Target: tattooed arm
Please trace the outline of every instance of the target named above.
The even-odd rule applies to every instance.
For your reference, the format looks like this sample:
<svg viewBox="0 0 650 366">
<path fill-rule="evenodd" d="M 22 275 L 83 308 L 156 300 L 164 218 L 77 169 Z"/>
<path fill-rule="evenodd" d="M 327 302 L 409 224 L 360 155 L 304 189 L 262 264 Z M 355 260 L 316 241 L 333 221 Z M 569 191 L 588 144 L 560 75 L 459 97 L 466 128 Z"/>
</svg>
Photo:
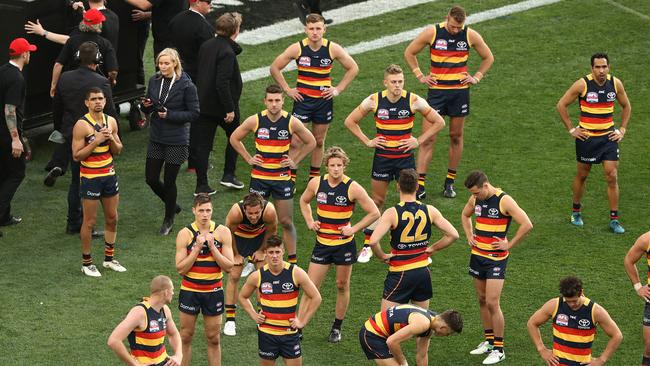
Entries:
<svg viewBox="0 0 650 366">
<path fill-rule="evenodd" d="M 16 106 L 11 104 L 5 104 L 4 111 L 7 127 L 11 137 L 12 141 L 11 145 L 12 149 L 12 154 L 14 158 L 19 158 L 23 152 L 23 146 L 22 142 L 19 137 L 17 126 L 18 122 L 17 121 Z"/>
</svg>

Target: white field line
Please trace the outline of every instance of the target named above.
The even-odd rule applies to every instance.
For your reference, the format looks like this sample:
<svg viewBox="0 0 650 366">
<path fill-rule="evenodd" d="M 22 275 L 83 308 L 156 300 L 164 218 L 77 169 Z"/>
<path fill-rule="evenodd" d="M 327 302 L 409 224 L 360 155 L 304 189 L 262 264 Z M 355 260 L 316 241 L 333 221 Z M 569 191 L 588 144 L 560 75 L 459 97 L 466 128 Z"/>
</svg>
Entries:
<svg viewBox="0 0 650 366">
<path fill-rule="evenodd" d="M 324 17 L 333 19 L 336 25 L 382 14 L 399 10 L 423 3 L 432 2 L 437 0 L 370 0 L 353 4 L 339 8 L 324 12 Z M 298 14 L 296 10 L 296 18 L 280 22 L 274 24 L 243 32 L 238 36 L 238 42 L 243 44 L 256 45 L 280 39 L 288 36 L 302 33 L 305 29 L 298 19 Z"/>
<path fill-rule="evenodd" d="M 467 24 L 472 24 L 497 18 L 503 16 L 559 2 L 563 0 L 526 0 L 518 3 L 484 11 L 468 16 L 467 20 Z M 345 49 L 352 55 L 358 54 L 398 44 L 415 38 L 425 27 L 421 27 L 415 29 L 383 37 L 370 41 L 360 42 Z M 241 75 L 244 82 L 262 79 L 270 75 L 269 67 L 267 66 L 246 71 Z M 285 72 L 295 70 L 296 66 L 293 61 L 282 71 Z"/>
<path fill-rule="evenodd" d="M 612 0 L 604 0 L 604 1 L 621 9 L 625 11 L 638 16 L 646 20 L 650 20 L 650 16 L 647 15 L 639 12 L 631 8 L 625 6 Z"/>
</svg>

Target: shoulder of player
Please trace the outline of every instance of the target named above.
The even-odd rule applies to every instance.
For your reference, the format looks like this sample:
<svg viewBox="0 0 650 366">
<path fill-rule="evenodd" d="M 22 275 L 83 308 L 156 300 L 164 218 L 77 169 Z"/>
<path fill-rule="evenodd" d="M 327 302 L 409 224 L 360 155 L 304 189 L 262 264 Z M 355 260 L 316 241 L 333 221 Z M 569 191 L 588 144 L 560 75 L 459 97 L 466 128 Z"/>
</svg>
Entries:
<svg viewBox="0 0 650 366">
<path fill-rule="evenodd" d="M 243 219 L 243 217 L 238 201 L 231 206 L 231 208 L 226 217 L 226 222 L 237 224 L 238 223 Z"/>
<path fill-rule="evenodd" d="M 187 227 L 184 227 L 178 232 L 177 237 L 177 244 L 180 245 L 186 245 L 188 241 L 192 238 L 193 234 Z"/>
</svg>

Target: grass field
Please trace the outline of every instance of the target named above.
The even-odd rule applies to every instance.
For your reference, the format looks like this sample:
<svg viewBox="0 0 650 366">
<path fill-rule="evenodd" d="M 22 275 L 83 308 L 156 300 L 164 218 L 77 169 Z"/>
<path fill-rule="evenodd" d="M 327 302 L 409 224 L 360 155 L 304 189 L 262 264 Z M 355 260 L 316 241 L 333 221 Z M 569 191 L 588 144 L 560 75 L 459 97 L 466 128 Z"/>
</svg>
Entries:
<svg viewBox="0 0 650 366">
<path fill-rule="evenodd" d="M 607 308 L 626 338 L 608 365 L 638 365 L 642 354 L 641 324 L 643 304 L 633 291 L 622 266 L 624 254 L 637 236 L 648 230 L 649 175 L 647 142 L 650 137 L 645 121 L 650 113 L 650 89 L 646 61 L 650 44 L 650 3 L 645 0 L 620 0 L 616 2 L 644 14 L 646 18 L 627 12 L 605 0 L 577 0 L 562 2 L 474 25 L 492 49 L 496 62 L 484 80 L 472 92 L 472 112 L 465 129 L 465 151 L 458 175 L 461 181 L 471 169 L 484 169 L 493 183 L 512 195 L 529 215 L 536 228 L 512 253 L 501 305 L 506 319 L 506 365 L 543 365 L 527 334 L 525 324 L 532 312 L 557 293 L 558 279 L 571 273 L 584 278 L 586 295 Z M 172 276 L 178 288 L 180 280 L 174 269 L 174 236 L 158 237 L 164 206 L 144 183 L 144 164 L 148 131 L 124 133 L 124 153 L 115 160 L 121 188 L 120 218 L 116 256 L 129 270 L 123 274 L 104 271 L 101 279 L 86 278 L 80 274 L 79 238 L 64 235 L 68 174 L 53 189 L 42 186 L 43 169 L 52 148 L 43 135 L 37 141 L 35 161 L 28 165 L 27 177 L 14 199 L 13 211 L 25 221 L 16 227 L 4 228 L 0 244 L 0 365 L 111 365 L 119 363 L 105 343 L 113 327 L 148 290 L 149 280 L 158 273 Z M 633 109 L 629 130 L 621 146 L 620 183 L 621 194 L 620 215 L 627 232 L 618 237 L 608 231 L 608 211 L 601 167 L 594 167 L 584 202 L 585 228 L 577 229 L 568 224 L 571 202 L 570 184 L 575 170 L 574 146 L 555 111 L 555 103 L 572 82 L 589 72 L 589 55 L 598 51 L 609 52 L 613 73 L 624 81 Z M 370 365 L 359 348 L 357 332 L 367 318 L 378 311 L 386 268 L 374 259 L 368 264 L 356 264 L 352 276 L 352 300 L 343 328 L 343 341 L 335 346 L 326 342 L 334 310 L 335 287 L 330 280 L 322 287 L 323 305 L 304 332 L 304 365 Z M 471 278 L 466 274 L 469 253 L 464 236 L 454 245 L 433 258 L 434 297 L 430 306 L 437 311 L 453 307 L 463 313 L 466 327 L 460 336 L 433 339 L 429 354 L 431 365 L 479 365 L 483 358 L 467 354 L 483 337 Z M 383 69 L 390 62 L 402 63 L 405 44 L 356 55 L 361 72 L 351 86 L 335 103 L 335 119 L 326 143 L 341 146 L 353 157 L 348 174 L 368 189 L 372 151 L 364 147 L 341 125 L 344 118 L 365 96 L 380 89 Z M 387 16 L 332 26 L 327 36 L 345 46 L 439 21 L 453 2 L 440 1 L 403 10 Z M 457 184 L 459 197 L 445 200 L 438 194 L 446 171 L 448 139 L 445 131 L 441 133 L 429 174 L 427 202 L 433 204 L 461 231 L 460 213 L 469 193 Z M 257 363 L 257 338 L 254 323 L 238 310 L 238 337 L 223 337 L 223 365 L 249 365 Z M 246 47 L 240 59 L 243 71 L 266 65 L 298 36 L 258 46 Z M 192 220 L 190 205 L 195 183 L 195 175 L 181 173 L 178 180 L 180 203 L 185 210 L 177 217 L 174 232 Z M 246 83 L 241 103 L 243 117 L 262 109 L 263 89 L 270 79 Z M 306 269 L 315 235 L 307 231 L 296 204 L 295 219 L 298 235 L 299 264 Z M 216 222 L 223 222 L 226 211 L 243 192 L 219 189 L 214 204 Z M 221 176 L 223 133 L 218 134 L 210 175 L 213 188 Z M 469 14 L 515 2 L 511 0 L 463 1 Z M 194 365 L 207 365 L 201 321 L 193 345 Z M 406 88 L 424 96 L 427 91 L 408 73 Z M 595 356 L 601 352 L 608 338 L 600 331 L 594 345 Z M 309 163 L 302 163 L 297 191 L 304 189 Z M 249 167 L 239 161 L 238 177 L 248 183 Z M 101 262 L 103 243 L 94 241 L 93 254 L 96 262 Z M 415 364 L 413 341 L 405 347 L 410 364 Z M 542 330 L 546 344 L 550 346 L 550 330 L 547 325 Z M 366 133 L 374 131 L 370 117 L 363 122 Z M 470 70 L 476 70 L 478 56 L 472 54 Z M 386 203 L 395 204 L 398 196 L 392 191 Z M 177 299 L 171 304 L 178 323 Z M 287 79 L 295 81 L 295 71 Z"/>
</svg>

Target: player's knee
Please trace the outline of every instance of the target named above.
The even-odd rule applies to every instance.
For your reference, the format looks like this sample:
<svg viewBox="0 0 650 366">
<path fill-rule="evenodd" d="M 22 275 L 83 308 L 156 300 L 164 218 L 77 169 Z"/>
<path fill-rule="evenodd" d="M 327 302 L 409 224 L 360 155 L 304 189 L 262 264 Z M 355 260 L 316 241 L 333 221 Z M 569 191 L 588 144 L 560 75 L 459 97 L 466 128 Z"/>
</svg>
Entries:
<svg viewBox="0 0 650 366">
<path fill-rule="evenodd" d="M 500 304 L 498 299 L 486 299 L 486 305 L 489 312 L 493 314 L 499 311 L 500 309 Z"/>
<path fill-rule="evenodd" d="M 341 280 L 337 279 L 336 282 L 336 287 L 338 292 L 345 292 L 349 290 L 350 283 L 349 280 L 345 279 L 346 280 Z"/>
<path fill-rule="evenodd" d="M 228 284 L 236 286 L 241 277 L 241 275 L 240 273 L 236 273 L 233 271 L 232 270 L 229 274 L 228 279 Z"/>
<path fill-rule="evenodd" d="M 184 328 L 179 331 L 182 343 L 182 344 L 186 345 L 190 345 L 193 339 L 194 331 L 194 329 L 192 329 Z"/>
<path fill-rule="evenodd" d="M 105 214 L 105 225 L 108 227 L 113 227 L 113 228 L 117 226 L 118 219 L 118 215 L 116 211 L 115 213 Z"/>
<path fill-rule="evenodd" d="M 294 228 L 292 217 L 287 217 L 286 215 L 282 217 L 281 217 L 279 221 L 280 221 L 280 224 L 284 230 L 293 230 Z"/>
<path fill-rule="evenodd" d="M 605 172 L 605 178 L 607 182 L 608 185 L 616 185 L 617 183 L 617 171 L 616 169 L 612 169 Z"/>
<path fill-rule="evenodd" d="M 460 131 L 450 131 L 450 136 L 449 134 L 450 139 L 450 143 L 456 145 L 461 144 L 463 141 L 463 134 L 462 130 Z"/>
<path fill-rule="evenodd" d="M 83 220 L 83 226 L 87 227 L 94 228 L 96 224 L 96 217 L 92 217 L 88 215 L 84 215 Z"/>
<path fill-rule="evenodd" d="M 487 302 L 486 304 L 486 298 L 483 294 L 483 296 L 479 295 L 478 297 L 478 301 L 480 306 L 486 306 Z"/>
<path fill-rule="evenodd" d="M 324 144 L 325 138 L 324 136 L 318 136 L 320 137 L 315 137 L 316 143 L 316 148 L 322 148 Z"/>
<path fill-rule="evenodd" d="M 383 207 L 385 200 L 385 198 L 381 197 L 373 197 L 373 201 L 377 207 Z"/>
<path fill-rule="evenodd" d="M 218 347 L 220 346 L 220 332 L 221 331 L 217 330 L 216 331 L 212 331 L 206 332 L 206 336 L 207 342 L 209 346 Z"/>
</svg>

